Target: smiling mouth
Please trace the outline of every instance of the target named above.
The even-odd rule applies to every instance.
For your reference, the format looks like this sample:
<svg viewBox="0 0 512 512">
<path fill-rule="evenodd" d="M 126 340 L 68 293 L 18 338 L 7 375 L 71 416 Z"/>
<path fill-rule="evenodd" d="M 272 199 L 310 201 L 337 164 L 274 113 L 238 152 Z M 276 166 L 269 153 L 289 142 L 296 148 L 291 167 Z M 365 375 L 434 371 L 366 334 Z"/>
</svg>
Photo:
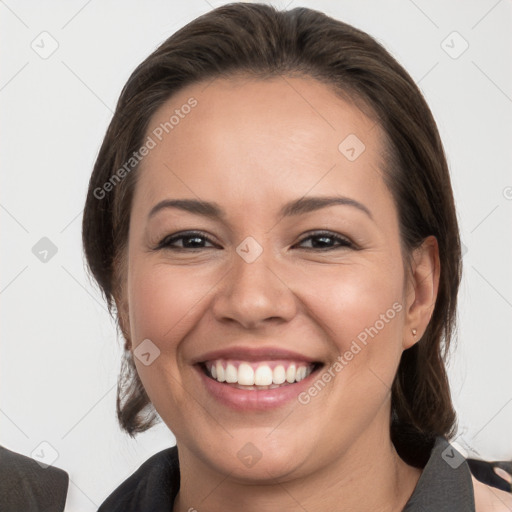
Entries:
<svg viewBox="0 0 512 512">
<path fill-rule="evenodd" d="M 199 364 L 206 376 L 215 381 L 236 388 L 244 390 L 266 390 L 280 388 L 298 383 L 319 369 L 324 364 L 320 363 L 309 363 L 302 361 L 290 361 L 292 360 L 251 362 L 247 361 L 218 359 L 213 361 L 209 361 Z"/>
</svg>

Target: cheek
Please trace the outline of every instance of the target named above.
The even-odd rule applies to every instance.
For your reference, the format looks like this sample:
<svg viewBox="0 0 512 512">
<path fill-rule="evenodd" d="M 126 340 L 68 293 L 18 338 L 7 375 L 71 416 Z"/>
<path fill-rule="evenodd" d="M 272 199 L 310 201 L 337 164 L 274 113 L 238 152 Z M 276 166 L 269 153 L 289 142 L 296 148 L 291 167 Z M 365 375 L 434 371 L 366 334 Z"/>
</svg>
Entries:
<svg viewBox="0 0 512 512">
<path fill-rule="evenodd" d="M 183 388 L 179 345 L 181 341 L 198 321 L 197 314 L 201 307 L 201 299 L 211 287 L 206 279 L 202 279 L 192 268 L 172 269 L 168 265 L 151 261 L 147 258 L 135 256 L 132 260 L 133 264 L 130 269 L 127 288 L 130 328 L 136 368 L 145 389 L 151 401 L 162 416 L 178 421 L 173 411 L 186 407 L 186 397 L 180 392 Z M 157 357 L 148 365 L 144 364 L 143 359 L 138 359 L 137 354 L 142 352 L 142 346 L 138 352 L 137 348 L 145 340 L 150 340 L 157 348 Z M 171 427 L 177 427 L 174 422 Z"/>
<path fill-rule="evenodd" d="M 391 388 L 401 355 L 401 338 L 404 310 L 402 302 L 402 274 L 400 266 L 388 267 L 389 272 L 383 273 L 381 268 L 386 268 L 384 260 L 381 265 L 368 265 L 345 267 L 316 276 L 314 282 L 310 282 L 310 292 L 304 295 L 307 309 L 315 313 L 317 323 L 328 336 L 335 355 L 308 389 L 299 398 L 299 403 L 306 405 L 305 411 L 312 417 L 329 417 L 324 428 L 328 429 L 333 437 L 340 435 L 339 425 L 346 425 L 345 434 L 355 434 L 372 422 L 376 414 L 389 399 Z M 351 419 L 347 424 L 347 413 Z"/>
<path fill-rule="evenodd" d="M 195 313 L 201 306 L 201 299 L 205 299 L 211 286 L 207 275 L 203 276 L 197 268 L 187 267 L 170 269 L 165 263 L 157 263 L 144 261 L 141 257 L 139 261 L 135 261 L 131 271 L 128 287 L 130 322 L 131 333 L 134 341 L 134 346 L 145 338 L 149 338 L 156 344 L 162 352 L 167 353 L 175 350 L 175 345 L 189 328 Z"/>
<path fill-rule="evenodd" d="M 182 371 L 186 365 L 183 361 L 183 352 L 180 344 L 200 323 L 205 307 L 205 301 L 209 300 L 211 292 L 222 275 L 210 269 L 201 269 L 197 266 L 171 266 L 165 262 L 152 261 L 146 255 L 136 255 L 132 257 L 128 273 L 128 284 L 127 288 L 130 330 L 137 370 L 145 388 L 153 403 L 157 406 L 163 396 L 167 397 L 165 401 L 168 407 L 167 400 L 179 402 L 183 399 L 178 391 L 181 387 L 183 376 Z M 147 367 L 137 359 L 137 346 L 148 338 L 157 348 L 158 357 Z"/>
<path fill-rule="evenodd" d="M 366 263 L 334 269 L 329 269 L 322 275 L 318 273 L 308 287 L 312 291 L 304 295 L 308 297 L 308 309 L 315 311 L 319 324 L 324 324 L 324 330 L 328 335 L 335 350 L 342 358 L 344 379 L 362 381 L 370 375 L 372 370 L 379 374 L 387 384 L 391 384 L 402 349 L 401 338 L 404 310 L 402 291 L 402 270 L 400 260 L 397 264 L 381 261 L 380 264 Z"/>
<path fill-rule="evenodd" d="M 402 277 L 401 268 L 397 265 L 385 265 L 385 263 L 364 262 L 335 268 L 328 268 L 324 271 L 312 272 L 309 280 L 303 283 L 304 295 L 309 301 L 308 307 L 316 310 L 330 328 L 332 334 L 340 333 L 342 340 L 348 336 L 355 337 L 366 328 L 371 326 L 397 302 L 401 305 L 402 297 Z M 396 316 L 396 309 L 389 313 L 393 320 Z"/>
</svg>

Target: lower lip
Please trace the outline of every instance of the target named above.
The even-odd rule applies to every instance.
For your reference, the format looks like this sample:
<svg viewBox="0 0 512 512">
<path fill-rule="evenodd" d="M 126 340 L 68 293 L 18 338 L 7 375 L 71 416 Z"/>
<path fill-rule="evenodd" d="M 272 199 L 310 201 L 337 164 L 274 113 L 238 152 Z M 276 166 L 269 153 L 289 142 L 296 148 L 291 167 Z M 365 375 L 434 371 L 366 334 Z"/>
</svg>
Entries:
<svg viewBox="0 0 512 512">
<path fill-rule="evenodd" d="M 297 400 L 300 393 L 310 386 L 318 371 L 318 368 L 301 381 L 276 388 L 263 390 L 246 390 L 237 388 L 217 381 L 207 376 L 204 372 L 201 366 L 195 366 L 208 392 L 219 402 L 231 408 L 239 410 L 266 410 L 279 407 L 293 400 Z"/>
</svg>

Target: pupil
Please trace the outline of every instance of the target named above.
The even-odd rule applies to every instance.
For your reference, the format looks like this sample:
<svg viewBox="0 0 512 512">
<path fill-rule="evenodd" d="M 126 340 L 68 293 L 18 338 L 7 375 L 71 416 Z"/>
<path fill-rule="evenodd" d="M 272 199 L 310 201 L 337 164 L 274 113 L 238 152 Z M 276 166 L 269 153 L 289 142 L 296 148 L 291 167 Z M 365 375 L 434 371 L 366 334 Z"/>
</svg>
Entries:
<svg viewBox="0 0 512 512">
<path fill-rule="evenodd" d="M 189 237 L 184 240 L 188 241 L 184 244 L 188 247 L 196 247 L 201 245 L 201 237 L 193 236 L 195 237 Z M 189 243 L 189 241 L 194 241 L 191 243 Z"/>
<path fill-rule="evenodd" d="M 325 242 L 325 240 L 329 241 L 330 239 L 330 237 L 326 236 L 322 236 L 324 237 L 321 237 L 314 239 L 313 244 L 314 246 L 318 246 L 323 247 L 321 246 L 329 245 L 329 242 Z M 316 243 L 315 241 L 316 239 Z"/>
</svg>

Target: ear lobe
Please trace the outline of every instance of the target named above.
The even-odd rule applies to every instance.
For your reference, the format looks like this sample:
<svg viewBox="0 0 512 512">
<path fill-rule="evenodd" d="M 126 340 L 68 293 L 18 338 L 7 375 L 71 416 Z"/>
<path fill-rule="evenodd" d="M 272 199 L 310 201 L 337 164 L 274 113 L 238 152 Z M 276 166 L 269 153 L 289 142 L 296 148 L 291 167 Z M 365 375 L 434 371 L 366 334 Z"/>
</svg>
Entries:
<svg viewBox="0 0 512 512">
<path fill-rule="evenodd" d="M 421 246 L 413 251 L 411 267 L 406 297 L 406 316 L 404 324 L 403 341 L 403 350 L 409 348 L 420 340 L 427 327 L 435 307 L 439 284 L 440 270 L 439 249 L 437 240 L 432 234 L 422 242 Z M 415 328 L 416 335 L 412 334 Z"/>
</svg>

